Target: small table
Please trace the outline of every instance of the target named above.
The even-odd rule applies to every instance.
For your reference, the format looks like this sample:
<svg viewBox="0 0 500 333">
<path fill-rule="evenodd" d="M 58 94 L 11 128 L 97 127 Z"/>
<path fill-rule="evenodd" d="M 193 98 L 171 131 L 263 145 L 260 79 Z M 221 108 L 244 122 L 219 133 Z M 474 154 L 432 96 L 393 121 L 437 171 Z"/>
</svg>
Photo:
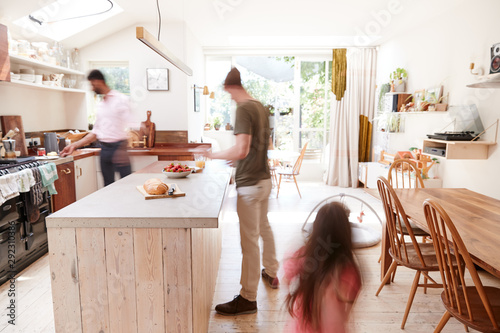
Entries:
<svg viewBox="0 0 500 333">
<path fill-rule="evenodd" d="M 464 188 L 419 188 L 417 189 L 398 189 L 394 190 L 400 201 L 407 216 L 425 231 L 429 231 L 425 217 L 423 207 L 424 201 L 429 198 L 437 201 L 448 214 L 458 231 L 474 262 L 493 275 L 500 278 L 500 243 L 498 237 L 500 233 L 500 200 L 495 199 Z M 387 231 L 384 223 L 382 250 L 381 279 L 384 276 L 392 260 L 388 252 L 389 247 L 388 242 Z M 378 191 L 374 189 L 366 189 L 367 193 L 379 198 Z"/>
<path fill-rule="evenodd" d="M 300 156 L 299 152 L 290 151 L 278 150 L 268 150 L 268 159 L 275 160 L 280 160 L 280 162 L 287 161 L 285 162 L 290 162 Z"/>
</svg>

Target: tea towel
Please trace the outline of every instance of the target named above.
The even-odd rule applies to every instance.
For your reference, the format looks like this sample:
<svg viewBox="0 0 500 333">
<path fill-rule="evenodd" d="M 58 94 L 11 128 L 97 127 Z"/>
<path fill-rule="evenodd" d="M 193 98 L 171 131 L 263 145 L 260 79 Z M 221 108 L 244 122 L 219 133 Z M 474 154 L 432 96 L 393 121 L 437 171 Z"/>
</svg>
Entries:
<svg viewBox="0 0 500 333">
<path fill-rule="evenodd" d="M 2 195 L 5 200 L 8 200 L 19 195 L 18 178 L 17 173 L 13 173 L 15 174 L 8 174 L 1 176 L 0 177 L 0 190 Z"/>
<path fill-rule="evenodd" d="M 54 185 L 54 181 L 58 179 L 57 169 L 55 164 L 53 163 L 48 163 L 37 167 L 40 171 L 43 186 L 46 187 L 51 195 L 57 194 L 57 192 Z"/>
</svg>

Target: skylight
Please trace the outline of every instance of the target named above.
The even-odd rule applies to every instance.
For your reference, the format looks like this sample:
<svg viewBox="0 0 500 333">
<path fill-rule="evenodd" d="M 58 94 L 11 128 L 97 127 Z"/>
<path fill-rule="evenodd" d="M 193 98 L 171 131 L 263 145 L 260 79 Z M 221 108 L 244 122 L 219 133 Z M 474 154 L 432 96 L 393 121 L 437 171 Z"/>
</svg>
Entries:
<svg viewBox="0 0 500 333">
<path fill-rule="evenodd" d="M 124 10 L 114 1 L 108 0 L 58 0 L 28 15 L 13 22 L 21 27 L 27 32 L 36 33 L 57 41 L 61 41 L 86 29 L 120 13 Z M 40 22 L 40 24 L 29 18 L 29 16 Z"/>
</svg>

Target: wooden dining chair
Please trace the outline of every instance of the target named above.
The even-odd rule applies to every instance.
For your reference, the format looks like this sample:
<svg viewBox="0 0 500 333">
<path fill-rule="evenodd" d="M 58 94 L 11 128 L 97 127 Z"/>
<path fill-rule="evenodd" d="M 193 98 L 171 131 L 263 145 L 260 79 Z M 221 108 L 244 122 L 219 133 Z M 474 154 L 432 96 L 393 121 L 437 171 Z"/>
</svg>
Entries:
<svg viewBox="0 0 500 333">
<path fill-rule="evenodd" d="M 408 159 L 395 159 L 392 163 L 389 169 L 387 179 L 392 188 L 425 188 L 421 173 L 416 164 L 416 163 Z M 421 236 L 424 243 L 426 242 L 426 238 L 430 237 L 430 234 L 420 228 L 410 219 L 409 221 L 412 231 L 415 236 Z M 402 225 L 403 230 L 399 230 L 404 234 L 409 235 L 405 225 Z M 395 269 L 391 280 L 394 281 L 396 271 Z"/>
<path fill-rule="evenodd" d="M 298 191 L 300 199 L 301 197 L 302 199 L 296 178 L 299 174 L 302 163 L 308 143 L 308 142 L 304 143 L 304 144 L 300 154 L 295 163 L 292 169 L 286 168 L 282 168 L 276 171 L 276 172 L 279 176 L 278 186 L 277 191 L 277 196 L 278 198 L 282 178 L 286 180 L 292 180 L 294 181 Z"/>
<path fill-rule="evenodd" d="M 390 166 L 388 175 L 387 179 L 393 188 L 425 188 L 424 183 L 421 175 L 421 171 L 417 167 L 416 163 L 408 159 L 396 159 Z"/>
<path fill-rule="evenodd" d="M 415 270 L 415 275 L 408 299 L 401 327 L 402 330 L 405 325 L 416 291 L 418 287 L 431 288 L 441 288 L 442 284 L 438 284 L 427 274 L 432 271 L 439 271 L 439 267 L 432 243 L 418 243 L 409 224 L 408 218 L 398 198 L 388 180 L 383 177 L 379 177 L 377 181 L 378 190 L 382 201 L 386 219 L 386 225 L 388 236 L 388 241 L 390 244 L 389 253 L 393 260 L 380 285 L 376 293 L 376 297 L 388 281 L 398 265 L 402 266 Z M 406 242 L 405 235 L 399 232 L 405 224 L 410 242 Z M 420 281 L 421 275 L 427 278 L 421 285 Z M 433 283 L 427 283 L 428 280 Z"/>
<path fill-rule="evenodd" d="M 452 316 L 465 325 L 481 332 L 500 332 L 500 288 L 483 286 L 469 253 L 462 239 L 455 226 L 446 212 L 438 202 L 428 198 L 423 205 L 426 219 L 431 233 L 443 283 L 444 290 L 441 295 L 441 299 L 446 310 L 434 332 L 440 332 Z M 464 276 L 466 266 L 474 284 L 467 286 Z M 465 267 L 461 266 L 454 266 L 455 262 L 465 263 Z"/>
<path fill-rule="evenodd" d="M 268 159 L 269 168 L 271 176 L 272 184 L 272 186 L 273 188 L 277 186 L 278 182 L 277 177 L 277 171 L 281 165 L 278 159 Z"/>
</svg>

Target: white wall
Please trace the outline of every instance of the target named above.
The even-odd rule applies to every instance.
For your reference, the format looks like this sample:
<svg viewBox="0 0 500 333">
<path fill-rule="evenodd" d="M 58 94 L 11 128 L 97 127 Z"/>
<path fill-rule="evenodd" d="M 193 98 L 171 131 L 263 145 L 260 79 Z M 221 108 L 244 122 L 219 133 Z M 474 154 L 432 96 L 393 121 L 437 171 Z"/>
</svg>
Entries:
<svg viewBox="0 0 500 333">
<path fill-rule="evenodd" d="M 195 85 L 203 88 L 206 83 L 205 70 L 205 60 L 201 44 L 198 41 L 192 33 L 190 29 L 186 29 L 186 45 L 189 45 L 189 51 L 187 54 L 187 62 L 193 71 L 193 76 L 188 78 L 188 85 L 189 87 L 187 97 L 187 104 L 186 111 L 188 119 L 188 137 L 189 141 L 200 142 L 203 134 L 203 128 L 207 103 L 209 96 L 201 94 L 200 107 L 200 112 L 194 112 L 194 90 L 192 87 Z"/>
<path fill-rule="evenodd" d="M 21 115 L 25 132 L 32 132 L 44 130 L 58 130 L 70 128 L 77 129 L 87 129 L 86 120 L 85 109 L 82 105 L 85 98 L 85 94 L 77 93 L 65 93 L 60 91 L 45 89 L 33 88 L 25 86 L 3 83 L 0 87 L 0 115 Z M 74 119 L 79 126 L 76 126 Z"/>
<path fill-rule="evenodd" d="M 147 109 L 152 111 L 151 121 L 155 123 L 157 130 L 182 130 L 193 131 L 197 128 L 202 128 L 202 122 L 197 123 L 199 117 L 195 117 L 191 115 L 193 108 L 193 93 L 192 84 L 202 85 L 204 81 L 204 64 L 201 46 L 188 30 L 183 23 L 163 24 L 160 41 L 180 59 L 193 69 L 193 76 L 189 77 L 140 41 L 136 39 L 135 25 L 130 27 L 87 46 L 81 50 L 81 57 L 87 72 L 89 68 L 89 62 L 112 61 L 128 61 L 130 73 L 131 100 L 134 113 L 138 121 L 145 121 Z M 147 91 L 146 68 L 169 68 L 169 91 Z M 157 35 L 157 28 L 148 23 L 136 25 L 143 26 L 152 34 Z"/>
<path fill-rule="evenodd" d="M 475 2 L 470 6 L 459 6 L 462 8 L 453 8 L 430 21 L 426 21 L 424 17 L 414 18 L 421 21 L 417 29 L 411 30 L 402 29 L 400 35 L 380 46 L 377 80 L 378 84 L 388 83 L 390 73 L 398 67 L 407 68 L 409 78 L 407 91 L 429 88 L 440 84 L 444 86 L 444 93 L 450 92 L 449 104 L 455 105 L 475 103 L 478 107 L 485 129 L 500 117 L 500 89 L 487 89 L 467 88 L 466 85 L 475 81 L 476 77 L 470 74 L 469 63 L 475 62 L 476 68 L 481 67 L 484 71 L 489 72 L 490 52 L 491 45 L 500 42 L 497 23 L 497 14 L 500 9 L 500 2 L 493 0 Z M 500 199 L 500 179 L 497 175 L 500 161 L 500 151 L 497 146 L 492 146 L 487 160 L 441 160 L 440 171 L 444 187 L 463 187 Z M 415 146 L 414 141 L 416 137 L 424 138 L 429 132 L 429 127 L 438 128 L 442 125 L 431 115 L 409 115 L 415 122 L 406 122 L 406 134 L 394 134 L 390 140 L 395 140 L 400 147 L 406 150 L 411 146 Z M 490 129 L 482 139 L 494 140 L 494 129 Z"/>
</svg>

